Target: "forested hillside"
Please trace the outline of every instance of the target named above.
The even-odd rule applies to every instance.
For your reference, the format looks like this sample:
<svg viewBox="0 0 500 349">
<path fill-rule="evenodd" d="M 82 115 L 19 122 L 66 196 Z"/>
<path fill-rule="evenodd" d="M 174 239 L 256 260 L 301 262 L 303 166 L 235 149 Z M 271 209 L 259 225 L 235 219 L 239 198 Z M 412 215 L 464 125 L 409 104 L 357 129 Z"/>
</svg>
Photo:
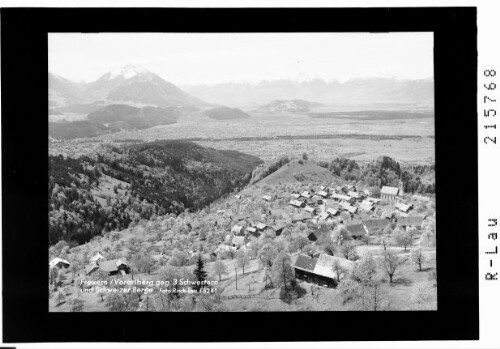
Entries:
<svg viewBox="0 0 500 349">
<path fill-rule="evenodd" d="M 131 222 L 169 213 L 180 213 L 187 208 L 195 210 L 202 208 L 214 200 L 247 184 L 251 178 L 252 170 L 263 161 L 256 157 L 233 151 L 220 151 L 202 147 L 191 142 L 173 141 L 159 141 L 150 143 L 118 147 L 105 147 L 93 157 L 67 158 L 56 156 L 49 156 L 50 175 L 49 180 L 50 229 L 49 244 L 53 244 L 63 239 L 78 245 L 105 231 L 126 229 Z"/>
</svg>

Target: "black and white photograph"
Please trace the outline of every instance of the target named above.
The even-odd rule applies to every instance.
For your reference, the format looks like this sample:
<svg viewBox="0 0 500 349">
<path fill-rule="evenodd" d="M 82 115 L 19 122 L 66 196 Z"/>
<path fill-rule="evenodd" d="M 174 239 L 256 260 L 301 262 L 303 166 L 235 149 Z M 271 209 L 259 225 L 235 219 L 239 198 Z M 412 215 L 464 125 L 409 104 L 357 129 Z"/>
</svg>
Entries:
<svg viewBox="0 0 500 349">
<path fill-rule="evenodd" d="M 359 33 L 48 33 L 49 213 L 48 259 L 49 312 L 256 312 L 437 310 L 436 235 L 436 213 L 433 34 L 429 32 Z"/>
</svg>

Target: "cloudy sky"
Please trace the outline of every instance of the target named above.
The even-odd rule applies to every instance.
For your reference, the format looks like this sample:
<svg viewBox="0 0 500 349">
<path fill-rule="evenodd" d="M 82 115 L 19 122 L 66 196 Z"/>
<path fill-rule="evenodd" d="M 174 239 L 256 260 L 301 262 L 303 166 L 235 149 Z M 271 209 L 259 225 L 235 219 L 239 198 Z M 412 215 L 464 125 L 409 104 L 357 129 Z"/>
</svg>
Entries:
<svg viewBox="0 0 500 349">
<path fill-rule="evenodd" d="M 156 73 L 166 80 L 178 85 L 207 84 L 230 81 L 239 82 L 243 81 L 254 82 L 284 78 L 299 80 L 314 78 L 344 81 L 351 78 L 381 76 L 408 79 L 433 78 L 433 33 L 269 33 L 203 34 L 145 33 L 123 34 L 108 33 L 104 34 L 50 33 L 49 38 L 49 71 L 73 80 L 93 81 L 107 72 L 125 65 L 138 65 Z"/>
</svg>

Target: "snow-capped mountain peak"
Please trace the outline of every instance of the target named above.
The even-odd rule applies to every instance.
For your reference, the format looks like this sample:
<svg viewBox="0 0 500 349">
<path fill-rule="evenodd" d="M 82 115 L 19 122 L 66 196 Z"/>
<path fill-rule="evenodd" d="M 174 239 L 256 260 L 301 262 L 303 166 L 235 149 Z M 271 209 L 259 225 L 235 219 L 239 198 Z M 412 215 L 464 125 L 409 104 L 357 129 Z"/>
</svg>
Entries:
<svg viewBox="0 0 500 349">
<path fill-rule="evenodd" d="M 127 65 L 120 68 L 116 69 L 113 70 L 108 73 L 108 78 L 110 79 L 114 79 L 121 76 L 125 79 L 129 79 L 133 77 L 138 75 L 149 74 L 150 72 L 146 69 L 142 67 L 138 66 L 131 65 Z"/>
</svg>

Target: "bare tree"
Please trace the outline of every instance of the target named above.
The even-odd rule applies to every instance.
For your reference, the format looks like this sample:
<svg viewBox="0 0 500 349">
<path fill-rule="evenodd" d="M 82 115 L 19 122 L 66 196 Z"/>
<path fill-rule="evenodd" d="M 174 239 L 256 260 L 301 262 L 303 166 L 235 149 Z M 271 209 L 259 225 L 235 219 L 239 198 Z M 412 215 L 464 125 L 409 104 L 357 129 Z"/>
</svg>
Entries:
<svg viewBox="0 0 500 349">
<path fill-rule="evenodd" d="M 272 269 L 273 283 L 276 287 L 284 286 L 286 291 L 288 290 L 288 286 L 295 278 L 294 270 L 291 266 L 291 259 L 289 255 L 283 252 L 276 257 L 273 263 Z"/>
<path fill-rule="evenodd" d="M 390 279 L 390 283 L 394 282 L 393 281 L 393 278 L 397 271 L 400 266 L 404 264 L 407 260 L 407 258 L 402 258 L 393 252 L 391 251 L 387 251 L 384 258 L 381 263 L 384 270 L 386 272 Z"/>
<path fill-rule="evenodd" d="M 420 248 L 413 250 L 411 253 L 411 259 L 414 264 L 418 265 L 419 269 L 419 271 L 422 271 L 422 265 L 426 260 L 425 256 L 423 253 L 421 248 Z"/>
<path fill-rule="evenodd" d="M 356 251 L 356 245 L 351 241 L 346 241 L 342 246 L 341 250 L 346 259 L 351 260 L 356 260 L 358 257 L 358 255 Z"/>
<path fill-rule="evenodd" d="M 341 262 L 337 259 L 333 262 L 332 269 L 336 274 L 337 279 L 337 283 L 340 283 L 341 279 L 342 278 L 347 274 L 348 270 L 347 268 L 343 266 Z"/>
<path fill-rule="evenodd" d="M 408 246 L 412 244 L 412 236 L 408 232 L 401 230 L 397 230 L 395 233 L 394 237 L 397 244 L 400 246 L 404 247 L 405 252 L 406 251 Z"/>
<path fill-rule="evenodd" d="M 244 275 L 244 270 L 246 265 L 247 267 L 249 263 L 249 259 L 246 253 L 242 250 L 238 250 L 237 254 L 236 252 L 237 263 L 240 268 L 242 268 L 243 273 Z"/>
<path fill-rule="evenodd" d="M 383 290 L 382 286 L 378 283 L 371 283 L 362 287 L 361 300 L 361 305 L 364 310 L 374 311 L 383 310 L 386 304 L 387 292 Z"/>
<path fill-rule="evenodd" d="M 219 277 L 219 281 L 221 281 L 221 276 L 228 273 L 227 268 L 223 261 L 219 259 L 215 261 L 213 265 L 213 270 Z"/>
</svg>

